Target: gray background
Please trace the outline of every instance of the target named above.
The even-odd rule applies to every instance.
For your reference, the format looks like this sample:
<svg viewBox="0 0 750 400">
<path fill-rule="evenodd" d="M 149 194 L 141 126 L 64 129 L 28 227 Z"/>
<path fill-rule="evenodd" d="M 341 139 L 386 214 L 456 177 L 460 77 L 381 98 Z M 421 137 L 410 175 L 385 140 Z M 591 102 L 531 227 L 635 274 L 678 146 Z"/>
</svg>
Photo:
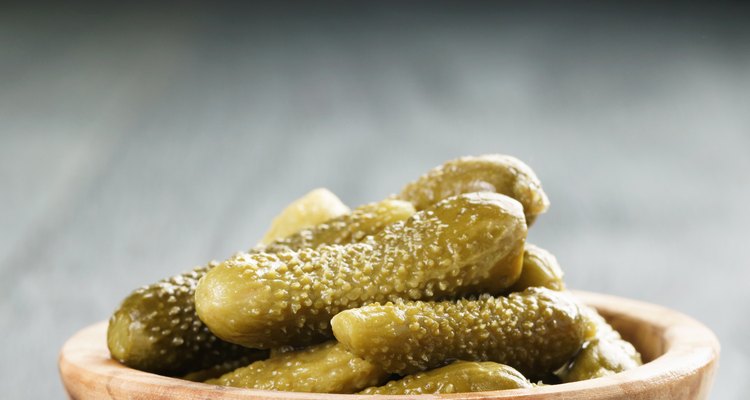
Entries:
<svg viewBox="0 0 750 400">
<path fill-rule="evenodd" d="M 598 3 L 512 7 L 502 4 L 345 5 L 341 4 L 253 7 L 184 5 L 163 8 L 5 7 L 0 14 L 0 301 L 0 390 L 5 398 L 63 398 L 56 370 L 56 353 L 66 338 L 82 327 L 105 318 L 132 288 L 253 245 L 282 206 L 316 186 L 329 187 L 351 206 L 385 197 L 433 166 L 460 155 L 498 152 L 516 155 L 535 168 L 553 205 L 533 228 L 529 239 L 555 252 L 564 267 L 569 286 L 655 302 L 686 312 L 714 328 L 724 347 L 713 399 L 738 399 L 749 392 L 750 236 L 750 37 L 748 8 L 737 3 L 709 6 L 635 4 L 613 7 Z"/>
</svg>

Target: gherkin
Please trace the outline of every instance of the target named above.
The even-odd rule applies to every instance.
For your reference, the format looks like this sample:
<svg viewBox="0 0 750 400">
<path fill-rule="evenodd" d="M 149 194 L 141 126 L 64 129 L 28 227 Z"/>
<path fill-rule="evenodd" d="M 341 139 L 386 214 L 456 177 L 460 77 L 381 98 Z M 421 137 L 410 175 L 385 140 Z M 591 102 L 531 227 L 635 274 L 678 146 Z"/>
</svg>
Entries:
<svg viewBox="0 0 750 400">
<path fill-rule="evenodd" d="M 169 375 L 180 375 L 214 366 L 229 361 L 241 363 L 247 363 L 262 356 L 258 351 L 237 346 L 220 340 L 213 335 L 198 318 L 195 311 L 193 296 L 198 280 L 211 268 L 218 264 L 213 262 L 205 266 L 136 290 L 126 298 L 110 319 L 107 337 L 107 341 L 112 357 L 126 365 L 141 370 Z"/>
<path fill-rule="evenodd" d="M 565 289 L 563 278 L 563 272 L 559 265 L 555 256 L 546 250 L 532 244 L 526 243 L 524 251 L 523 265 L 521 275 L 514 285 L 508 290 L 512 292 L 519 292 L 531 287 L 545 287 L 549 289 L 560 291 Z"/>
<path fill-rule="evenodd" d="M 609 375 L 635 368 L 642 364 L 641 356 L 632 344 L 623 339 L 617 331 L 610 325 L 593 309 L 582 305 L 583 314 L 588 325 L 587 339 L 581 351 L 571 362 L 557 373 L 563 382 L 572 382 L 592 379 Z"/>
<path fill-rule="evenodd" d="M 389 226 L 366 243 L 322 246 L 292 252 L 240 254 L 211 270 L 200 282 L 194 295 L 198 314 L 214 334 L 227 341 L 254 348 L 270 348 L 287 345 L 299 346 L 316 343 L 332 337 L 329 320 L 340 311 L 375 302 L 392 301 L 398 299 L 443 299 L 473 293 L 500 293 L 514 283 L 521 271 L 523 246 L 526 235 L 526 226 L 521 204 L 509 197 L 494 193 L 473 193 L 449 198 L 401 222 Z"/>
<path fill-rule="evenodd" d="M 523 206 L 527 222 L 529 226 L 533 223 L 538 215 L 544 213 L 549 206 L 549 201 L 536 175 L 530 167 L 518 159 L 507 155 L 491 154 L 479 156 L 469 156 L 451 160 L 431 170 L 415 181 L 406 185 L 399 194 L 399 198 L 410 201 L 414 204 L 417 210 L 422 210 L 439 201 L 448 197 L 465 193 L 483 191 L 495 192 L 507 195 L 519 201 Z"/>
<path fill-rule="evenodd" d="M 168 375 L 180 375 L 211 368 L 219 364 L 241 362 L 245 364 L 259 357 L 262 353 L 224 342 L 211 333 L 198 317 L 195 311 L 194 294 L 197 283 L 206 273 L 219 264 L 212 262 L 207 265 L 135 290 L 123 302 L 110 319 L 107 340 L 112 357 L 133 368 Z M 390 199 L 357 208 L 351 213 L 303 231 L 250 252 L 260 252 L 288 251 L 305 247 L 315 247 L 324 243 L 348 243 L 359 240 L 378 232 L 391 223 L 408 218 L 415 211 L 409 202 Z"/>
<path fill-rule="evenodd" d="M 520 372 L 506 365 L 490 362 L 477 362 L 457 361 L 445 366 L 428 371 L 409 375 L 399 380 L 392 381 L 382 386 L 369 388 L 359 393 L 362 394 L 403 395 L 461 393 L 513 389 L 534 387 Z"/>
<path fill-rule="evenodd" d="M 416 212 L 413 205 L 406 201 L 391 199 L 386 199 L 379 202 L 366 204 L 356 208 L 350 213 L 318 225 L 311 229 L 306 229 L 285 238 L 277 240 L 265 246 L 261 245 L 254 249 L 254 252 L 275 253 L 308 248 L 315 248 L 321 245 L 344 244 L 356 243 L 364 240 L 367 236 L 376 234 L 391 224 L 405 220 Z"/>
<path fill-rule="evenodd" d="M 244 367 L 255 361 L 265 359 L 273 356 L 272 352 L 266 351 L 257 351 L 250 357 L 245 357 L 237 359 L 231 359 L 221 362 L 210 367 L 195 371 L 190 372 L 187 374 L 180 377 L 182 379 L 194 382 L 204 382 L 204 381 L 216 378 L 242 367 Z"/>
<path fill-rule="evenodd" d="M 367 360 L 380 365 L 388 372 L 402 374 L 414 373 L 439 366 L 447 360 L 456 359 L 471 361 L 493 361 L 509 365 L 528 377 L 542 377 L 559 368 L 579 350 L 584 340 L 585 324 L 577 305 L 567 294 L 543 288 L 530 288 L 523 292 L 496 298 L 484 294 L 475 300 L 467 299 L 439 302 L 404 301 L 381 305 L 375 304 L 345 311 L 335 316 L 331 322 L 335 337 L 353 353 Z"/>
<path fill-rule="evenodd" d="M 301 392 L 334 393 L 353 393 L 370 386 L 382 384 L 390 376 L 377 366 L 357 357 L 335 341 L 331 341 L 300 350 L 282 353 L 262 361 L 257 361 L 247 366 L 228 373 L 205 383 L 245 388 Z"/>
<path fill-rule="evenodd" d="M 298 232 L 303 229 L 309 228 L 335 218 L 348 214 L 351 210 L 332 192 L 324 188 L 318 188 L 309 192 L 302 197 L 296 200 L 283 209 L 273 220 L 270 227 L 264 235 L 261 241 L 262 244 L 268 244 L 276 240 L 282 239 Z"/>
</svg>

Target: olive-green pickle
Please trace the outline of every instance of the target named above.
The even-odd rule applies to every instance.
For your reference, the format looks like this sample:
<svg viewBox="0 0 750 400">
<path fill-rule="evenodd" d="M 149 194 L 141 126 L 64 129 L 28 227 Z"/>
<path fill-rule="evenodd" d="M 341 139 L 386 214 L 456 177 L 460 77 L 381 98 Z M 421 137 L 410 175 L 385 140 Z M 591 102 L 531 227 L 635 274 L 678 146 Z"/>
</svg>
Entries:
<svg viewBox="0 0 750 400">
<path fill-rule="evenodd" d="M 268 244 L 272 242 L 292 235 L 304 229 L 316 226 L 330 220 L 350 213 L 351 211 L 334 193 L 324 188 L 318 188 L 309 192 L 302 197 L 294 201 L 281 211 L 281 213 L 274 218 L 269 228 L 261 240 L 260 244 Z"/>
<path fill-rule="evenodd" d="M 389 382 L 382 386 L 369 388 L 361 392 L 362 394 L 401 395 L 438 394 L 475 392 L 512 389 L 529 388 L 533 386 L 520 372 L 506 365 L 490 362 L 478 362 L 456 361 L 449 365 L 431 370 L 410 375 L 402 379 Z"/>
<path fill-rule="evenodd" d="M 268 358 L 269 356 L 273 356 L 272 352 L 266 351 L 259 351 L 253 353 L 253 357 L 248 357 L 237 359 L 231 359 L 201 370 L 193 371 L 181 377 L 181 379 L 196 382 L 203 382 L 207 380 L 217 378 L 225 374 L 247 365 L 255 361 Z"/>
<path fill-rule="evenodd" d="M 353 393 L 370 386 L 382 384 L 390 376 L 378 366 L 355 356 L 334 340 L 300 350 L 281 353 L 266 360 L 257 361 L 206 383 L 228 386 L 270 390 L 280 390 L 300 392 L 335 393 Z"/>
<path fill-rule="evenodd" d="M 388 373 L 409 374 L 433 368 L 450 359 L 473 361 L 493 361 L 509 365 L 530 378 L 542 377 L 562 366 L 579 350 L 584 340 L 585 324 L 577 305 L 569 295 L 544 288 L 531 288 L 521 293 L 514 293 L 506 297 L 480 296 L 477 300 L 467 299 L 439 302 L 403 301 L 385 304 L 374 304 L 342 312 L 334 317 L 331 323 L 336 338 L 356 355 L 382 366 Z"/>
<path fill-rule="evenodd" d="M 388 226 L 368 243 L 307 248 L 294 252 L 240 254 L 224 262 L 207 273 L 196 289 L 195 300 L 198 314 L 214 334 L 227 341 L 254 348 L 271 348 L 286 345 L 296 346 L 316 343 L 331 338 L 330 319 L 340 311 L 375 302 L 393 301 L 399 299 L 437 299 L 478 292 L 499 293 L 513 284 L 520 274 L 526 226 L 521 205 L 510 197 L 494 193 L 472 193 L 449 198 L 401 222 Z"/>
<path fill-rule="evenodd" d="M 136 290 L 126 298 L 111 318 L 109 324 L 107 340 L 112 357 L 127 365 L 141 370 L 168 375 L 182 375 L 194 371 L 206 369 L 230 360 L 246 363 L 263 355 L 256 350 L 248 349 L 220 340 L 212 334 L 196 315 L 193 300 L 193 294 L 198 281 L 206 272 L 218 264 L 212 263 L 205 266 Z"/>
<path fill-rule="evenodd" d="M 378 233 L 391 224 L 405 220 L 417 212 L 410 202 L 393 199 L 386 199 L 379 202 L 366 204 L 355 209 L 350 213 L 333 219 L 310 229 L 305 229 L 285 238 L 277 240 L 267 245 L 257 247 L 251 252 L 260 253 L 278 253 L 286 251 L 317 247 L 321 245 L 347 244 L 360 242 L 368 236 Z"/>
<path fill-rule="evenodd" d="M 528 227 L 549 208 L 549 200 L 532 168 L 512 156 L 491 154 L 451 159 L 404 186 L 397 195 L 351 209 L 327 189 L 315 189 L 286 207 L 273 221 L 260 243 L 251 249 L 135 290 L 125 299 L 110 319 L 106 340 L 113 358 L 136 369 L 214 385 L 266 390 L 319 393 L 357 393 L 363 395 L 428 395 L 519 389 L 599 378 L 641 366 L 640 353 L 592 308 L 577 302 L 564 283 L 563 272 L 555 256 L 545 249 L 526 242 Z"/>
<path fill-rule="evenodd" d="M 508 290 L 512 292 L 519 292 L 531 287 L 545 287 L 552 290 L 560 291 L 565 289 L 563 278 L 563 273 L 556 258 L 549 252 L 539 247 L 527 242 L 524 251 L 523 265 L 521 275 L 514 285 Z"/>
<path fill-rule="evenodd" d="M 637 367 L 642 364 L 641 356 L 632 344 L 622 339 L 619 333 L 615 330 L 592 308 L 583 306 L 582 308 L 587 325 L 588 323 L 587 339 L 580 353 L 564 368 L 557 373 L 563 382 L 572 382 L 597 378 L 610 375 Z"/>
<path fill-rule="evenodd" d="M 207 265 L 138 289 L 129 295 L 111 317 L 107 336 L 108 346 L 113 357 L 124 364 L 141 370 L 168 375 L 180 375 L 211 368 L 219 364 L 236 361 L 246 363 L 265 354 L 219 340 L 196 315 L 194 300 L 195 289 L 200 279 L 219 263 L 213 262 Z M 379 232 L 386 226 L 409 217 L 415 212 L 410 202 L 388 199 L 381 202 L 364 205 L 347 214 L 312 228 L 303 230 L 289 237 L 255 249 L 250 252 L 279 252 L 317 246 L 326 243 L 348 243 L 360 240 Z"/>
<path fill-rule="evenodd" d="M 417 210 L 422 210 L 443 199 L 464 193 L 489 191 L 507 195 L 519 201 L 522 205 L 529 225 L 533 223 L 538 215 L 544 213 L 549 206 L 549 201 L 536 175 L 530 167 L 516 158 L 508 155 L 491 154 L 479 156 L 463 157 L 449 161 L 433 169 L 415 181 L 406 185 L 400 193 L 398 197 L 414 203 Z"/>
</svg>

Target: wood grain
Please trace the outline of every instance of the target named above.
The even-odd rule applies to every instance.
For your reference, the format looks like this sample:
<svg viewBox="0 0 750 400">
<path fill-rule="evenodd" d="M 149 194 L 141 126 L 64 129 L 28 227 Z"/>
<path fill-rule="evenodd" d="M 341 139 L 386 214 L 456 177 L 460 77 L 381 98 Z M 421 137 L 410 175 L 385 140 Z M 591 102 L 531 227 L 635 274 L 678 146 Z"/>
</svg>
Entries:
<svg viewBox="0 0 750 400">
<path fill-rule="evenodd" d="M 706 399 L 712 384 L 718 360 L 720 348 L 717 338 L 708 328 L 688 316 L 657 305 L 606 295 L 584 292 L 575 292 L 584 302 L 597 308 L 625 338 L 632 341 L 644 357 L 645 364 L 638 368 L 612 376 L 581 382 L 519 390 L 430 396 L 388 396 L 388 398 L 413 399 L 524 399 L 531 400 L 570 399 L 631 400 Z M 105 340 L 107 322 L 101 322 L 82 330 L 69 339 L 62 349 L 59 360 L 60 375 L 71 399 L 256 399 L 304 399 L 313 400 L 336 399 L 368 399 L 372 396 L 317 394 L 266 391 L 220 387 L 165 377 L 130 369 L 109 358 Z"/>
<path fill-rule="evenodd" d="M 671 2 L 549 2 L 543 8 L 532 2 L 413 2 L 396 7 L 390 2 L 369 2 L 365 8 L 347 2 L 273 7 L 248 2 L 181 2 L 179 9 L 166 2 L 79 2 L 4 2 L 0 17 L 0 331 L 13 333 L 1 345 L 0 384 L 3 399 L 57 399 L 65 397 L 55 362 L 62 343 L 81 327 L 106 318 L 132 289 L 253 246 L 281 207 L 313 187 L 327 186 L 351 206 L 383 198 L 428 169 L 454 156 L 498 152 L 516 155 L 535 168 L 553 205 L 533 228 L 529 239 L 554 253 L 563 265 L 568 286 L 639 298 L 678 309 L 703 321 L 720 337 L 724 352 L 713 392 L 714 399 L 744 399 L 750 391 L 750 319 L 735 317 L 750 314 L 750 254 L 747 250 L 750 192 L 750 2 L 696 2 L 677 6 Z"/>
</svg>

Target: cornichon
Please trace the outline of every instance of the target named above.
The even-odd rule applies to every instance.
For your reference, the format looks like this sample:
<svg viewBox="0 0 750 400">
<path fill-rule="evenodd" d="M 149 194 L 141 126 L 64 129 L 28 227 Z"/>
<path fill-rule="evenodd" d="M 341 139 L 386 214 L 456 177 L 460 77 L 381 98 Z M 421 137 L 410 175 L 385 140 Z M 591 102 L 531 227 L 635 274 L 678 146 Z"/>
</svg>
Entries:
<svg viewBox="0 0 750 400">
<path fill-rule="evenodd" d="M 123 302 L 110 319 L 107 340 L 112 357 L 126 365 L 142 370 L 167 375 L 181 375 L 210 368 L 229 361 L 249 362 L 248 357 L 257 357 L 257 352 L 219 340 L 200 320 L 195 311 L 194 294 L 198 281 L 219 263 L 212 262 L 207 265 L 135 290 Z M 324 243 L 348 243 L 360 240 L 378 232 L 391 223 L 408 218 L 415 210 L 409 202 L 390 199 L 356 208 L 352 213 L 339 217 L 313 228 L 303 230 L 289 237 L 262 247 L 262 251 L 267 252 L 296 250 L 305 247 L 315 247 Z M 261 250 L 250 250 L 257 253 Z"/>
<path fill-rule="evenodd" d="M 195 312 L 193 294 L 198 280 L 211 268 L 218 264 L 213 262 L 205 266 L 136 290 L 125 299 L 110 319 L 107 337 L 107 341 L 112 357 L 126 365 L 145 371 L 168 375 L 182 375 L 194 371 L 206 369 L 230 360 L 247 363 L 259 355 L 257 350 L 243 348 L 220 340 L 213 335 L 198 318 Z"/>
<path fill-rule="evenodd" d="M 203 382 L 210 379 L 216 378 L 242 367 L 244 367 L 255 361 L 265 359 L 273 356 L 272 352 L 266 351 L 257 351 L 250 357 L 245 357 L 237 359 L 230 359 L 201 370 L 193 371 L 181 377 L 182 379 L 195 382 Z"/>
<path fill-rule="evenodd" d="M 562 366 L 580 349 L 584 339 L 585 324 L 577 305 L 566 293 L 552 291 L 545 288 L 531 288 L 521 293 L 513 293 L 506 297 L 480 296 L 477 300 L 467 299 L 439 302 L 404 301 L 384 304 L 374 304 L 341 312 L 331 322 L 335 337 L 356 355 L 382 366 L 388 373 L 409 374 L 433 368 L 450 359 L 473 361 L 493 361 L 509 365 L 528 377 L 542 377 Z"/>
<path fill-rule="evenodd" d="M 351 210 L 333 193 L 327 189 L 323 188 L 319 188 L 311 191 L 287 206 L 272 222 L 270 227 L 265 234 L 260 243 L 266 245 L 276 240 L 282 239 L 304 229 L 320 224 L 337 217 L 348 214 Z"/>
<path fill-rule="evenodd" d="M 422 210 L 443 199 L 463 193 L 486 191 L 499 193 L 507 195 L 519 201 L 523 206 L 528 226 L 533 223 L 537 216 L 545 212 L 549 206 L 549 201 L 536 175 L 530 167 L 516 158 L 508 155 L 491 154 L 479 156 L 469 156 L 451 160 L 433 169 L 415 181 L 406 185 L 397 197 L 413 202 L 417 210 Z"/>
<path fill-rule="evenodd" d="M 357 357 L 335 341 L 331 341 L 300 350 L 282 353 L 262 361 L 257 361 L 249 365 L 226 374 L 217 379 L 210 380 L 205 383 L 246 388 L 302 392 L 331 393 L 353 393 L 368 387 L 381 384 L 390 376 L 376 365 Z"/>
<path fill-rule="evenodd" d="M 386 227 L 397 222 L 405 220 L 413 215 L 416 211 L 413 205 L 407 201 L 392 199 L 386 199 L 382 201 L 363 205 L 354 209 L 351 213 L 325 222 L 311 229 L 305 229 L 285 238 L 277 240 L 265 246 L 259 246 L 254 249 L 254 253 L 277 253 L 308 248 L 315 248 L 321 245 L 348 244 L 360 242 L 368 236 L 373 235 L 381 231 Z"/>
<path fill-rule="evenodd" d="M 534 387 L 520 372 L 506 365 L 490 362 L 478 362 L 456 361 L 446 366 L 408 376 L 402 379 L 389 382 L 382 386 L 369 388 L 361 392 L 363 394 L 406 395 L 458 393 L 527 388 Z"/>
<path fill-rule="evenodd" d="M 563 382 L 573 382 L 601 377 L 625 371 L 642 365 L 641 356 L 632 344 L 622 339 L 619 333 L 610 325 L 593 308 L 582 306 L 585 318 L 589 328 L 587 335 L 588 337 L 580 353 L 564 368 L 557 372 Z"/>
<path fill-rule="evenodd" d="M 563 278 L 563 272 L 558 263 L 557 259 L 550 252 L 532 244 L 526 243 L 524 251 L 523 265 L 521 275 L 514 285 L 508 290 L 512 292 L 519 292 L 531 287 L 545 287 L 552 290 L 560 291 L 565 289 Z"/>
<path fill-rule="evenodd" d="M 375 302 L 392 301 L 398 299 L 442 299 L 472 293 L 499 293 L 513 284 L 520 274 L 526 227 L 522 207 L 515 199 L 495 193 L 472 193 L 449 198 L 412 216 L 408 220 L 388 226 L 367 243 L 306 248 L 295 252 L 240 254 L 214 268 L 200 281 L 195 294 L 196 309 L 201 319 L 218 336 L 227 341 L 254 348 L 271 348 L 286 345 L 300 346 L 320 342 L 331 337 L 330 319 L 340 311 Z"/>
</svg>

